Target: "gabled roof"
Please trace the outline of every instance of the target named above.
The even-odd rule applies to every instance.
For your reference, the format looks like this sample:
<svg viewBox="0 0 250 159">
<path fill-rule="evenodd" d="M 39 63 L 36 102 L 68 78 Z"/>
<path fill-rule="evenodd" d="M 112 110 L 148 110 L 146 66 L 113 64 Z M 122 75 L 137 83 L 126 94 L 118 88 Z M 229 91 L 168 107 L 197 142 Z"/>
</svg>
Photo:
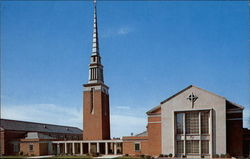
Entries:
<svg viewBox="0 0 250 159">
<path fill-rule="evenodd" d="M 26 139 L 55 139 L 55 138 L 41 133 L 37 132 L 29 132 L 27 133 L 27 137 L 24 138 Z"/>
<path fill-rule="evenodd" d="M 137 137 L 144 136 L 148 136 L 148 132 L 146 131 L 143 132 L 135 135 Z"/>
<path fill-rule="evenodd" d="M 4 119 L 0 119 L 0 128 L 4 129 L 5 130 L 23 131 L 30 132 L 39 132 L 56 133 L 73 134 L 82 134 L 82 130 L 76 127 L 66 126 L 55 125 L 43 123 L 39 123 L 23 121 L 14 120 Z"/>
<path fill-rule="evenodd" d="M 236 103 L 230 101 L 226 99 L 226 101 L 235 106 L 241 109 L 244 109 L 244 107 Z"/>
<path fill-rule="evenodd" d="M 146 112 L 146 114 L 148 114 L 152 113 L 161 107 L 161 105 L 159 105 L 155 107 Z"/>
<path fill-rule="evenodd" d="M 201 90 L 213 95 L 223 99 L 237 107 L 241 109 L 244 109 L 244 107 L 238 104 L 232 102 L 228 100 L 224 97 L 208 91 L 204 89 L 197 87 L 193 85 L 191 85 L 185 88 L 173 95 L 161 102 L 160 104 L 163 104 L 173 98 L 185 91 L 191 88 L 192 87 L 194 87 Z M 157 106 L 148 111 L 147 114 L 148 114 L 156 110 L 160 107 L 162 106 L 160 105 L 158 106 Z"/>
</svg>

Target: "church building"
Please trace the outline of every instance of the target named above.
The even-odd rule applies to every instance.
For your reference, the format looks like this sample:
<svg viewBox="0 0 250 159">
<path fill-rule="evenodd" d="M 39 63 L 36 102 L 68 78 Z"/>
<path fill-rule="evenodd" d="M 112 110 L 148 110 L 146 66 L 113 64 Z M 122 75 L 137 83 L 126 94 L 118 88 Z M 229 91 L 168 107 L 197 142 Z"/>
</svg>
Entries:
<svg viewBox="0 0 250 159">
<path fill-rule="evenodd" d="M 146 127 L 146 131 L 134 136 L 125 136 L 120 139 L 111 139 L 110 134 L 110 118 L 109 95 L 109 88 L 104 82 L 104 76 L 99 47 L 96 0 L 94 3 L 94 11 L 92 51 L 90 58 L 88 82 L 83 85 L 83 131 L 74 127 L 62 126 L 38 123 L 34 123 L 15 121 L 1 120 L 0 131 L 0 154 L 6 155 L 17 154 L 21 151 L 28 155 L 46 155 L 51 154 L 58 155 L 95 154 L 107 154 L 149 155 L 155 157 L 160 155 L 166 155 L 175 157 L 210 158 L 219 155 L 242 156 L 249 156 L 250 148 L 250 130 L 243 128 L 243 107 L 226 99 L 226 98 L 192 85 L 187 87 L 159 103 L 159 105 L 146 112 L 148 121 Z"/>
<path fill-rule="evenodd" d="M 109 98 L 108 87 L 104 83 L 103 67 L 101 63 L 101 58 L 99 49 L 96 3 L 94 0 L 94 17 L 93 34 L 92 53 L 90 58 L 89 73 L 89 78 L 88 83 L 84 85 L 84 103 L 83 108 L 84 112 L 83 129 L 83 140 L 91 141 L 93 145 L 89 145 L 89 149 L 93 149 L 95 152 L 102 153 L 101 149 L 106 149 L 105 155 L 110 150 L 114 150 L 117 155 L 117 146 L 121 149 L 120 153 L 134 155 L 145 154 L 143 155 L 158 156 L 162 154 L 180 157 L 186 156 L 189 157 L 212 157 L 216 155 L 226 154 L 234 156 L 241 156 L 245 153 L 249 153 L 249 139 L 244 139 L 243 119 L 243 107 L 230 101 L 225 98 L 195 86 L 191 85 L 179 92 L 163 101 L 157 106 L 147 112 L 148 118 L 148 123 L 146 131 L 135 136 L 131 136 L 123 137 L 122 140 L 110 140 L 110 129 Z M 245 151 L 243 149 L 243 145 L 248 145 Z M 109 145 L 106 143 L 111 141 L 115 143 Z M 98 144 L 105 143 L 105 145 Z"/>
<path fill-rule="evenodd" d="M 223 97 L 210 92 L 192 85 L 191 85 L 163 101 L 157 106 L 147 112 L 148 120 L 147 131 L 135 136 L 129 136 L 123 137 L 123 153 L 136 155 L 143 154 L 147 154 L 152 156 L 156 156 L 162 154 L 179 157 L 213 157 L 217 155 L 225 155 L 236 156 L 249 155 L 250 149 L 249 144 L 250 139 L 249 137 L 250 131 L 246 129 L 243 129 L 243 107 L 230 101 Z"/>
</svg>

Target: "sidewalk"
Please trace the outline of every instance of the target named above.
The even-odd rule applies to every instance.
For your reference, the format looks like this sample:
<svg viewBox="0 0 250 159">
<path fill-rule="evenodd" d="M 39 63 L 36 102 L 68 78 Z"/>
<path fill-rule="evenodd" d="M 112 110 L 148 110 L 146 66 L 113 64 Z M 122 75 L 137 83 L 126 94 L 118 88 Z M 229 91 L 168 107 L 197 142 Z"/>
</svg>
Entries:
<svg viewBox="0 0 250 159">
<path fill-rule="evenodd" d="M 53 155 L 49 155 L 47 156 L 39 156 L 27 157 L 28 158 L 47 158 L 55 156 Z"/>
<path fill-rule="evenodd" d="M 104 155 L 100 157 L 94 157 L 97 158 L 115 158 L 123 156 L 124 155 Z"/>
</svg>

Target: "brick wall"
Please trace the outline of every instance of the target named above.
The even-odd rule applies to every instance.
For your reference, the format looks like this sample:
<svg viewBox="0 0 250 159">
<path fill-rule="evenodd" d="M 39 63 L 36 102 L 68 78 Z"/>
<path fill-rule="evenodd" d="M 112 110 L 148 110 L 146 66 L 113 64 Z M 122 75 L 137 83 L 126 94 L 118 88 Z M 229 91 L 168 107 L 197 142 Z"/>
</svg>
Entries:
<svg viewBox="0 0 250 159">
<path fill-rule="evenodd" d="M 48 143 L 41 143 L 39 144 L 39 148 L 40 154 L 38 155 L 48 155 Z"/>
<path fill-rule="evenodd" d="M 1 140 L 0 142 L 1 150 L 1 154 L 4 155 L 17 155 L 18 153 L 19 152 L 14 152 L 14 147 L 13 143 L 10 142 L 15 141 L 20 141 L 20 139 L 24 139 L 26 137 L 26 133 L 28 132 L 22 131 L 13 131 L 9 130 L 5 131 L 2 130 L 0 133 L 1 137 L 0 135 Z M 61 140 L 64 140 L 65 138 L 69 140 L 75 140 L 82 139 L 82 135 L 78 134 L 70 134 L 52 133 L 42 133 L 53 137 L 54 137 Z M 22 145 L 20 145 L 20 150 L 21 152 Z M 27 146 L 26 144 L 25 146 Z M 31 154 L 33 154 L 32 152 Z"/>
<path fill-rule="evenodd" d="M 105 139 L 110 139 L 110 117 L 109 102 L 109 95 L 102 93 L 102 110 L 103 108 L 102 117 L 102 138 Z"/>
<path fill-rule="evenodd" d="M 84 107 L 83 105 L 84 112 L 83 131 L 84 129 L 83 138 L 85 140 L 95 140 L 110 139 L 110 132 L 109 113 L 109 96 L 104 93 L 100 90 L 95 90 L 93 93 L 93 104 L 94 110 L 92 114 L 91 111 L 91 92 L 89 91 L 85 91 L 84 94 Z M 106 110 L 106 114 L 105 116 L 105 112 Z"/>
<path fill-rule="evenodd" d="M 240 121 L 235 120 L 229 121 L 231 120 L 227 121 L 227 153 L 228 153 L 233 156 L 239 156 L 243 155 L 243 135 L 242 120 Z"/>
<path fill-rule="evenodd" d="M 148 115 L 148 124 L 147 128 L 148 132 L 148 143 L 149 151 L 148 153 L 152 156 L 159 156 L 161 153 L 161 123 L 160 108 L 159 110 L 154 113 L 155 114 Z"/>
<path fill-rule="evenodd" d="M 4 142 L 5 144 L 4 134 L 4 130 L 1 130 L 0 133 L 0 154 L 3 155 L 5 151 L 5 145 Z"/>
<path fill-rule="evenodd" d="M 36 156 L 40 155 L 39 143 L 20 143 L 20 151 L 22 151 L 24 155 L 36 155 Z M 33 151 L 30 151 L 29 149 L 29 145 L 32 144 L 33 146 Z"/>
<path fill-rule="evenodd" d="M 145 155 L 149 155 L 148 150 L 148 137 L 146 136 L 138 137 L 134 136 L 131 136 L 127 137 L 123 137 L 123 154 L 136 155 L 134 156 L 143 155 L 141 154 Z M 135 151 L 135 143 L 140 143 L 141 147 L 141 150 L 139 151 Z"/>
<path fill-rule="evenodd" d="M 226 114 L 226 132 L 227 144 L 226 142 L 227 148 L 227 153 L 228 153 L 232 156 L 242 156 L 243 154 L 243 114 L 244 111 L 228 102 L 226 104 L 227 113 Z"/>
<path fill-rule="evenodd" d="M 4 152 L 5 150 L 4 154 L 7 155 L 17 155 L 18 153 L 19 152 L 14 152 L 14 145 L 10 142 L 15 141 L 19 141 L 20 138 L 24 138 L 26 133 L 25 131 L 15 131 L 5 130 L 4 135 L 4 142 L 5 146 L 3 147 L 5 147 Z"/>
</svg>

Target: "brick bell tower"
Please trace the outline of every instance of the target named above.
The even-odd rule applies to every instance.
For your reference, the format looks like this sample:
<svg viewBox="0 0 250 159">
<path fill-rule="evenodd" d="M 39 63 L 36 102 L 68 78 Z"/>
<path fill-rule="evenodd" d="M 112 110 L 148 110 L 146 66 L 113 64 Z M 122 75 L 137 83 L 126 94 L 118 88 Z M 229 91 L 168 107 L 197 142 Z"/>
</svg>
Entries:
<svg viewBox="0 0 250 159">
<path fill-rule="evenodd" d="M 99 140 L 110 139 L 110 123 L 109 100 L 109 95 L 108 91 L 109 87 L 104 84 L 103 71 L 103 67 L 101 63 L 101 59 L 99 51 L 98 33 L 97 22 L 97 18 L 96 1 L 94 0 L 94 14 L 93 37 L 92 52 L 91 57 L 89 68 L 89 78 L 88 83 L 83 85 L 84 87 L 83 98 L 83 140 Z"/>
</svg>

